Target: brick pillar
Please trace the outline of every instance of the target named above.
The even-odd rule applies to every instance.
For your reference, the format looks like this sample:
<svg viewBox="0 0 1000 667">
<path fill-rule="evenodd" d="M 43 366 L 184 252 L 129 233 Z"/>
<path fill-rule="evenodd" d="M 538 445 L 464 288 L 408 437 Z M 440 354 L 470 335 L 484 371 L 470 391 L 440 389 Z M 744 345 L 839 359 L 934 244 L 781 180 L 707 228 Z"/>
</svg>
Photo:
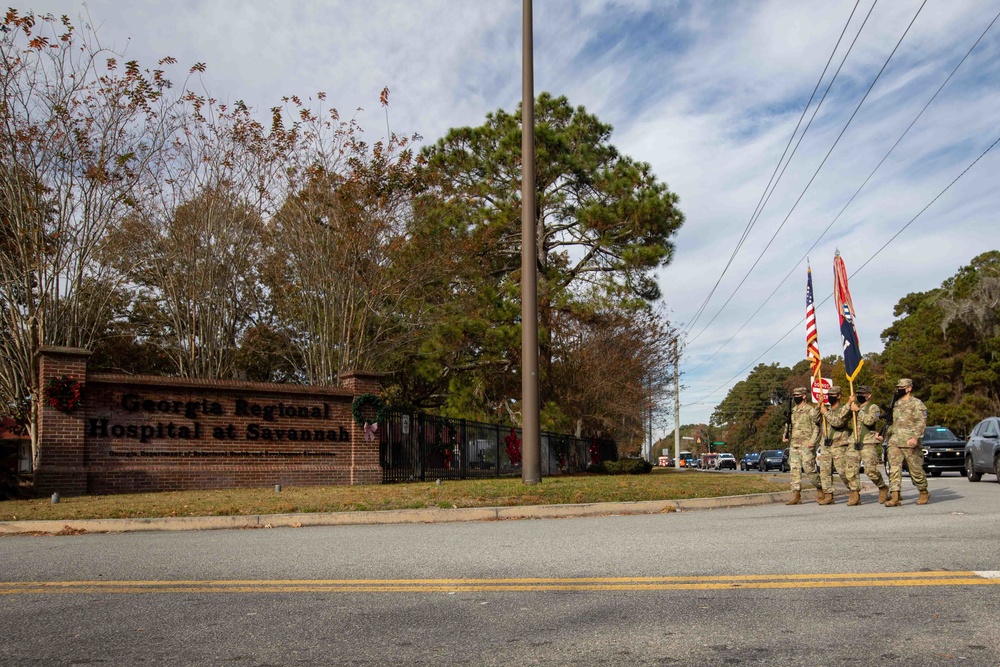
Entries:
<svg viewBox="0 0 1000 667">
<path fill-rule="evenodd" d="M 57 491 L 63 495 L 79 495 L 87 492 L 87 477 L 84 458 L 84 429 L 86 421 L 86 392 L 84 392 L 82 405 L 68 415 L 51 406 L 43 396 L 38 397 L 38 464 L 34 472 L 34 485 L 36 490 L 45 493 Z M 87 370 L 87 361 L 92 352 L 79 348 L 43 346 L 36 353 L 39 386 L 42 390 L 50 378 L 66 375 L 82 382 L 86 382 Z"/>
<path fill-rule="evenodd" d="M 380 462 L 380 442 L 378 437 L 373 441 L 366 441 L 363 427 L 356 424 L 352 418 L 351 423 L 351 465 L 350 484 L 379 484 L 382 480 L 382 472 Z M 364 371 L 348 371 L 340 375 L 342 386 L 352 392 L 355 397 L 368 393 L 378 395 L 381 389 L 380 382 L 383 375 Z M 378 426 L 380 430 L 387 428 L 387 424 L 381 422 Z"/>
</svg>

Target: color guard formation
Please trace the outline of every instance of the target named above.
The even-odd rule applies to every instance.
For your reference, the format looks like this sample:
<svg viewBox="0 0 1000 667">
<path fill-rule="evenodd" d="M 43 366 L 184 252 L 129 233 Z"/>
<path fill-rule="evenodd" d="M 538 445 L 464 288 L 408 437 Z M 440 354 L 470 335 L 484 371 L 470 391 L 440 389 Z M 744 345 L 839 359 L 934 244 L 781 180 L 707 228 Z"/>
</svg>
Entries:
<svg viewBox="0 0 1000 667">
<path fill-rule="evenodd" d="M 927 410 L 923 403 L 912 394 L 913 381 L 904 377 L 897 383 L 890 411 L 885 414 L 871 399 L 871 387 L 861 386 L 845 403 L 841 401 L 842 388 L 835 386 L 828 391 L 829 405 L 812 405 L 807 401 L 808 390 L 804 387 L 794 388 L 789 431 L 784 439 L 788 443 L 792 498 L 786 505 L 801 504 L 801 486 L 803 474 L 807 475 L 817 491 L 817 504 L 834 505 L 833 472 L 837 473 L 849 492 L 848 506 L 861 505 L 860 467 L 863 462 L 866 474 L 879 490 L 879 502 L 887 507 L 900 507 L 903 462 L 908 467 L 912 484 L 919 490 L 917 505 L 927 504 L 930 496 L 923 468 L 923 453 L 921 442 L 927 419 Z M 881 445 L 886 451 L 888 483 L 880 472 L 878 449 Z M 857 424 L 857 429 L 851 429 L 852 422 Z"/>
<path fill-rule="evenodd" d="M 842 401 L 842 388 L 834 385 L 827 391 L 826 402 L 819 395 L 818 405 L 811 405 L 807 399 L 810 392 L 806 387 L 795 388 L 784 440 L 788 445 L 793 496 L 788 505 L 801 504 L 801 482 L 803 473 L 809 476 L 817 492 L 817 504 L 834 505 L 833 475 L 835 471 L 849 491 L 848 506 L 861 505 L 860 469 L 863 462 L 865 472 L 879 490 L 879 502 L 887 507 L 899 507 L 904 462 L 919 493 L 917 504 L 926 504 L 930 497 L 923 467 L 922 439 L 927 420 L 926 406 L 913 393 L 912 379 L 905 378 L 898 380 L 891 404 L 885 413 L 871 401 L 871 387 L 862 385 L 855 391 L 853 383 L 863 365 L 845 264 L 837 250 L 834 260 L 834 293 L 839 318 L 845 369 L 850 388 L 848 400 Z M 808 268 L 806 297 L 806 349 L 814 380 L 814 387 L 822 385 L 811 268 Z M 878 469 L 878 449 L 884 448 L 888 484 Z"/>
</svg>

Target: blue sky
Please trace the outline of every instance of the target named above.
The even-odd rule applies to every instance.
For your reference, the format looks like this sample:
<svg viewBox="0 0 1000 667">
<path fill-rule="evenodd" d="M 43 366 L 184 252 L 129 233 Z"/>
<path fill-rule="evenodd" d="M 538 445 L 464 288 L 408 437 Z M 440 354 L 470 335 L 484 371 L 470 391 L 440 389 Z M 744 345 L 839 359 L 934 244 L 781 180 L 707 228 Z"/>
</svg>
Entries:
<svg viewBox="0 0 1000 667">
<path fill-rule="evenodd" d="M 535 0 L 535 91 L 564 95 L 615 127 L 612 140 L 625 154 L 650 163 L 658 177 L 679 194 L 687 222 L 677 237 L 675 262 L 658 272 L 666 308 L 675 324 L 688 326 L 734 250 L 856 1 L 669 2 L 662 0 Z M 19 8 L 77 17 L 87 11 L 104 41 L 146 64 L 170 54 L 183 64 L 208 63 L 202 83 L 217 98 L 268 109 L 284 95 L 324 92 L 344 116 L 353 113 L 371 137 L 385 134 L 385 118 L 377 97 L 384 85 L 391 89 L 389 119 L 393 132 L 418 133 L 431 143 L 452 127 L 481 124 L 489 111 L 515 108 L 520 99 L 520 2 L 516 0 L 231 0 L 152 2 L 42 0 Z M 690 336 L 683 365 L 682 423 L 705 421 L 744 368 L 803 318 L 805 269 L 802 265 L 731 343 L 719 349 L 763 302 L 832 220 L 998 12 L 1000 0 L 929 0 L 844 136 L 794 211 L 790 210 L 919 7 L 922 0 L 880 0 L 874 8 L 827 99 L 770 200 Z M 817 302 L 832 293 L 832 259 L 838 247 L 852 273 L 1000 135 L 1000 21 L 811 254 Z M 892 307 L 907 293 L 932 289 L 982 251 L 995 249 L 1000 207 L 1000 146 L 983 159 L 851 281 L 862 352 L 882 350 L 879 334 L 892 322 Z M 790 365 L 805 357 L 804 329 L 800 327 L 759 360 Z M 826 357 L 840 346 L 833 299 L 818 310 L 820 351 Z M 694 341 L 742 279 L 787 215 L 787 221 L 733 300 Z M 831 68 L 835 68 L 873 2 L 861 0 Z"/>
</svg>

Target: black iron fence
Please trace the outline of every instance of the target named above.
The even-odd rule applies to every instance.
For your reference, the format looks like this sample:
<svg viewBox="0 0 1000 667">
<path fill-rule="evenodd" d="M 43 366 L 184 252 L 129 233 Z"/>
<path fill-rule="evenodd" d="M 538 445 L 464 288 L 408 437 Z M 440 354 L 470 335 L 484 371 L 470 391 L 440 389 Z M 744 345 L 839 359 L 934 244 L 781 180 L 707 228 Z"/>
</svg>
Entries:
<svg viewBox="0 0 1000 667">
<path fill-rule="evenodd" d="M 381 462 L 384 482 L 423 481 L 429 479 L 462 479 L 521 475 L 520 453 L 521 429 L 466 420 L 455 420 L 426 414 L 387 411 L 384 424 L 379 425 Z M 612 439 L 578 438 L 570 435 L 541 432 L 541 469 L 544 476 L 585 470 L 591 462 L 617 460 L 616 443 Z"/>
</svg>

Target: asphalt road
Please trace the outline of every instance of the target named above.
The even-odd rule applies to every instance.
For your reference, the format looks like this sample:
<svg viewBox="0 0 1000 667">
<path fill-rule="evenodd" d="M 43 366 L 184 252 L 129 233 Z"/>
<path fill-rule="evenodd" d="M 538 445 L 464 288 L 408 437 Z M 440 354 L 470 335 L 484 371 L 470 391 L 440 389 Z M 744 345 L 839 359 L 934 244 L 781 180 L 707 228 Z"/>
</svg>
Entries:
<svg viewBox="0 0 1000 667">
<path fill-rule="evenodd" d="M 1000 578 L 1000 487 L 991 476 L 976 484 L 950 475 L 931 480 L 932 503 L 918 508 L 915 491 L 904 477 L 904 507 L 887 510 L 866 493 L 864 505 L 848 508 L 842 496 L 833 507 L 777 505 L 655 515 L 411 525 L 353 526 L 196 532 L 100 534 L 53 537 L 20 536 L 0 538 L 0 665 L 166 664 L 173 665 L 877 665 L 1000 665 Z"/>
</svg>

